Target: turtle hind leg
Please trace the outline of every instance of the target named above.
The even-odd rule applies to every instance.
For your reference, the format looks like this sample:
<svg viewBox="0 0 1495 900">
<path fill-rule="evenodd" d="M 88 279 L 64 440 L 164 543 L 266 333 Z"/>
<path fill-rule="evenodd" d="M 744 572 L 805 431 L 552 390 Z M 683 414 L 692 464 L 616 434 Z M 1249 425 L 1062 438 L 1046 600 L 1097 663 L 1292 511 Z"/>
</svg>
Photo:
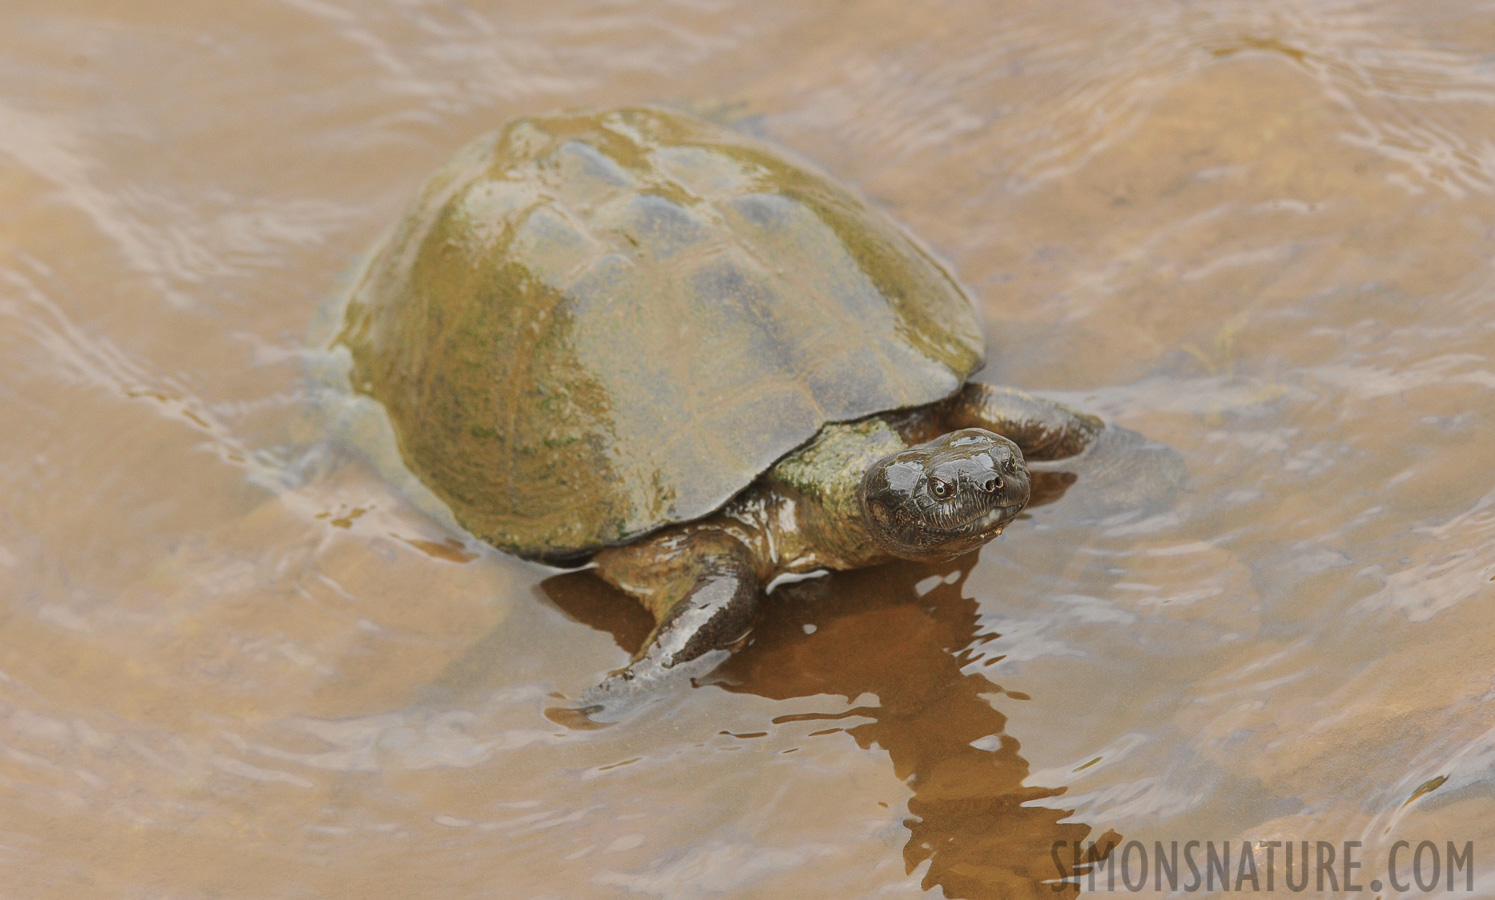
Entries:
<svg viewBox="0 0 1495 900">
<path fill-rule="evenodd" d="M 606 580 L 639 599 L 654 616 L 657 625 L 628 666 L 617 671 L 582 694 L 577 709 L 595 722 L 615 721 L 666 687 L 706 673 L 721 663 L 748 632 L 764 591 L 750 551 L 733 537 L 710 529 L 682 535 L 669 533 L 633 545 L 608 550 L 598 555 L 598 573 Z"/>
</svg>

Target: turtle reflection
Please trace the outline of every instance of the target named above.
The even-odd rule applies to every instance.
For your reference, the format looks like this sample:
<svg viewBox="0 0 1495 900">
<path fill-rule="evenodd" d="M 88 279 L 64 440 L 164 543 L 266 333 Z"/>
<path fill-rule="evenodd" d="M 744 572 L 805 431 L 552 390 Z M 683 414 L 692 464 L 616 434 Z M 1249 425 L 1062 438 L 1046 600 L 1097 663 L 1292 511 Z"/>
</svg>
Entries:
<svg viewBox="0 0 1495 900">
<path fill-rule="evenodd" d="M 924 888 L 939 886 L 951 897 L 1053 896 L 1056 873 L 1050 849 L 1059 840 L 1072 847 L 1090 835 L 1089 825 L 1062 822 L 1072 811 L 1026 804 L 1058 796 L 1063 790 L 1022 785 L 1029 771 L 1016 740 L 1004 732 L 1006 717 L 992 705 L 1003 693 L 980 673 L 964 671 L 977 625 L 977 604 L 961 590 L 975 555 L 944 566 L 900 564 L 792 585 L 776 593 L 773 608 L 762 618 L 750 644 L 719 670 L 723 688 L 781 699 L 827 693 L 854 698 L 866 692 L 878 696 L 880 706 L 858 710 L 872 720 L 846 729 L 862 748 L 879 747 L 890 754 L 896 776 L 912 788 L 904 856 L 909 871 L 928 859 Z M 933 575 L 941 579 L 922 596 L 915 587 Z"/>
<path fill-rule="evenodd" d="M 992 704 L 1027 699 L 1005 693 L 980 673 L 963 671 L 975 658 L 977 603 L 963 591 L 975 554 L 941 565 L 899 563 L 787 585 L 770 595 L 748 643 L 712 677 L 723 689 L 781 699 L 833 693 L 852 699 L 870 692 L 880 705 L 855 710 L 864 721 L 845 730 L 863 748 L 879 747 L 889 753 L 897 776 L 912 788 L 904 856 L 909 872 L 928 859 L 924 888 L 941 887 L 950 897 L 981 898 L 1062 896 L 1051 849 L 1057 842 L 1115 844 L 1115 834 L 1090 839 L 1090 825 L 1064 821 L 1073 811 L 1031 804 L 1061 795 L 1063 790 L 1022 785 L 1029 772 L 1016 740 L 1004 732 L 1006 717 Z M 600 596 L 611 590 L 586 572 L 550 578 L 544 585 L 547 595 L 570 615 L 613 633 L 628 650 L 641 642 L 651 623 L 641 609 L 634 613 L 620 596 Z"/>
</svg>

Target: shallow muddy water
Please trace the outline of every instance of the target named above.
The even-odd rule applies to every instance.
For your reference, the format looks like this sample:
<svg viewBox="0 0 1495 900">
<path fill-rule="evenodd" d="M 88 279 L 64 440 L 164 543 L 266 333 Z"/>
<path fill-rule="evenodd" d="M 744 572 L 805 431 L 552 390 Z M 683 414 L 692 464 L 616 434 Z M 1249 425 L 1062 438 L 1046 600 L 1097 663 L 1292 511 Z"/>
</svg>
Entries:
<svg viewBox="0 0 1495 900">
<path fill-rule="evenodd" d="M 17 897 L 211 898 L 1053 896 L 1055 842 L 1361 841 L 1359 884 L 1382 878 L 1396 841 L 1472 842 L 1475 893 L 1495 894 L 1495 365 L 1495 4 L 1471 2 L 782 3 L 94 2 L 8 1 L 0 12 L 0 894 Z M 804 582 L 776 592 L 748 647 L 709 680 L 608 729 L 568 730 L 543 714 L 628 658 L 642 615 L 591 578 L 516 562 L 442 528 L 330 440 L 308 397 L 303 336 L 428 172 L 468 140 L 512 115 L 627 102 L 674 103 L 733 119 L 860 189 L 945 258 L 983 307 L 991 361 L 980 378 L 1045 392 L 1172 446 L 1188 474 L 1173 496 L 1077 466 L 1073 485 L 976 555 L 940 567 L 898 566 Z"/>
</svg>

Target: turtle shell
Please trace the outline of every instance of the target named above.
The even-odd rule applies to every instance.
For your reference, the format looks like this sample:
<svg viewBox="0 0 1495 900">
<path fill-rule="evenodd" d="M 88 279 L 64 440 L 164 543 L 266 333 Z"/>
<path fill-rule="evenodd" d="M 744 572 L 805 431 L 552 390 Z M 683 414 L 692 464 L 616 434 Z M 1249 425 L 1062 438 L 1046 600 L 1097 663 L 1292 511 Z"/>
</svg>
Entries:
<svg viewBox="0 0 1495 900">
<path fill-rule="evenodd" d="M 824 175 L 741 133 L 654 107 L 520 118 L 477 140 L 428 180 L 413 207 L 371 258 L 352 294 L 338 340 L 353 352 L 352 386 L 385 404 L 406 463 L 474 535 L 516 555 L 553 561 L 575 559 L 665 526 L 707 515 L 827 424 L 936 401 L 956 391 L 983 359 L 983 337 L 971 303 L 949 275 L 897 225 Z"/>
</svg>

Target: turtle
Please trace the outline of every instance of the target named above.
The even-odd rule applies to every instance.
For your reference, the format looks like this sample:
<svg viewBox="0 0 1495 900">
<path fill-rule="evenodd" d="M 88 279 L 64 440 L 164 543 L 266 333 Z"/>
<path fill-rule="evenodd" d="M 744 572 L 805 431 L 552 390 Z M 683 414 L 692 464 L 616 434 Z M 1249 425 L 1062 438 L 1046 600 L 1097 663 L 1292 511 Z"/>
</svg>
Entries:
<svg viewBox="0 0 1495 900">
<path fill-rule="evenodd" d="M 519 117 L 472 142 L 426 181 L 413 205 L 371 254 L 345 300 L 328 347 L 343 358 L 349 388 L 386 411 L 403 464 L 458 526 L 503 552 L 559 567 L 589 566 L 652 613 L 656 628 L 630 662 L 581 694 L 578 711 L 605 716 L 681 677 L 704 674 L 744 640 L 764 592 L 784 579 L 902 559 L 943 560 L 966 554 L 1000 534 L 1030 500 L 1029 462 L 1079 455 L 1105 427 L 1100 419 L 1024 392 L 970 380 L 985 361 L 985 338 L 973 301 L 929 251 L 867 200 L 791 154 L 738 130 L 665 108 L 637 106 Z"/>
</svg>

